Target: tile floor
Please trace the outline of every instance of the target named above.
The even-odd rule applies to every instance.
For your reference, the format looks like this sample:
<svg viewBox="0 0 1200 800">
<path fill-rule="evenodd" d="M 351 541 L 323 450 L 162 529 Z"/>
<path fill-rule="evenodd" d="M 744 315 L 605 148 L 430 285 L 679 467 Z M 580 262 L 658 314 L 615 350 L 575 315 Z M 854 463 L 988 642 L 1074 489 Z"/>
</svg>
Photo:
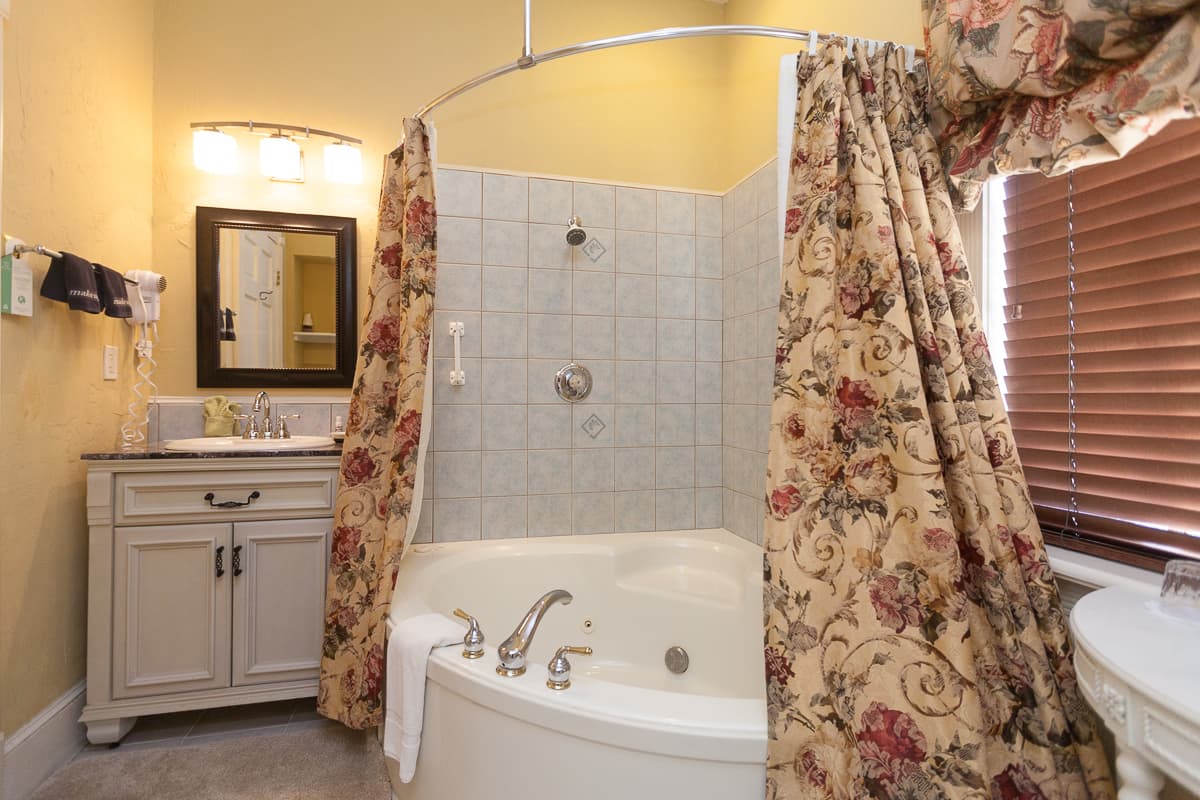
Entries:
<svg viewBox="0 0 1200 800">
<path fill-rule="evenodd" d="M 121 741 L 119 749 L 154 747 L 176 747 L 238 736 L 293 731 L 302 728 L 338 725 L 316 713 L 315 697 L 273 702 L 149 716 L 140 718 L 131 731 Z M 110 745 L 88 745 L 77 755 L 76 759 L 95 757 L 112 751 Z"/>
</svg>

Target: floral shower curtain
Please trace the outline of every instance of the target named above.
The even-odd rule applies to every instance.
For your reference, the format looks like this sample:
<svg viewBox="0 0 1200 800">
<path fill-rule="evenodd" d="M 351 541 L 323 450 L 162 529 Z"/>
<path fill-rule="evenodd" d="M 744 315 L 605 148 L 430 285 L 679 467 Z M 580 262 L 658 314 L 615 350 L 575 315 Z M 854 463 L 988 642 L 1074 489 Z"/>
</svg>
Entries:
<svg viewBox="0 0 1200 800">
<path fill-rule="evenodd" d="M 989 175 L 1037 171 L 1053 176 L 1078 167 L 1118 158 L 1174 119 L 1200 114 L 1200 1 L 1191 0 L 923 0 L 930 80 L 932 124 L 958 207 L 973 208 Z"/>
<path fill-rule="evenodd" d="M 326 615 L 318 701 L 319 713 L 355 729 L 381 724 L 387 614 L 414 504 L 428 357 L 431 337 L 436 265 L 436 221 L 433 178 L 427 130 L 420 120 L 406 119 L 402 145 L 386 157 L 367 313 L 364 321 L 342 457 L 326 598 Z"/>
<path fill-rule="evenodd" d="M 846 61 L 844 45 L 834 42 L 819 55 L 801 56 L 793 154 L 791 161 L 769 466 L 765 539 L 765 647 L 769 726 L 768 799 L 810 798 L 1008 798 L 1075 800 L 1115 796 L 1092 716 L 1077 692 L 1064 618 L 994 375 L 935 143 L 924 121 L 925 74 L 904 75 L 902 54 L 889 45 L 869 60 L 861 49 Z"/>
</svg>

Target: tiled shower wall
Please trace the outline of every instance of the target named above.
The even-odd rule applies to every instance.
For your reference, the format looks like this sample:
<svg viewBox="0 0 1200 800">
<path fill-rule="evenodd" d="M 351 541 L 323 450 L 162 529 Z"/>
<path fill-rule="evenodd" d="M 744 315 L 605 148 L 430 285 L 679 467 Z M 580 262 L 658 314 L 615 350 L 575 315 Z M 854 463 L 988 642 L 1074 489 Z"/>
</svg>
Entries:
<svg viewBox="0 0 1200 800">
<path fill-rule="evenodd" d="M 724 527 L 743 538 L 761 544 L 767 452 L 780 282 L 780 272 L 776 160 L 772 160 L 725 194 L 723 203 L 724 323 L 723 348 L 723 465 L 722 498 Z"/>
<path fill-rule="evenodd" d="M 722 197 L 451 169 L 438 170 L 439 270 L 435 318 L 433 430 L 418 540 L 432 541 L 722 526 L 751 541 L 760 542 L 779 280 L 776 174 L 773 160 Z M 151 416 L 152 439 L 202 436 L 201 398 L 175 398 L 156 405 Z M 274 407 L 283 413 L 304 412 L 291 426 L 295 433 L 325 434 L 347 405 L 281 398 Z M 591 397 L 574 407 L 559 399 L 552 388 L 555 371 L 573 359 L 590 368 L 595 382 Z M 450 386 L 452 341 L 446 330 L 452 320 L 465 324 L 462 349 L 466 386 Z M 590 238 L 582 249 L 566 245 L 567 219 L 578 214 Z"/>
<path fill-rule="evenodd" d="M 435 375 L 432 446 L 421 537 L 437 541 L 721 526 L 722 519 L 722 200 L 715 196 L 442 168 L 437 174 L 439 267 L 435 320 Z M 555 372 L 573 359 L 589 368 L 595 381 L 591 396 L 576 406 L 562 401 L 553 390 Z M 466 385 L 451 386 L 451 321 L 465 324 L 462 352 Z M 578 249 L 566 245 L 567 223 L 572 214 L 580 216 L 589 240 Z"/>
</svg>

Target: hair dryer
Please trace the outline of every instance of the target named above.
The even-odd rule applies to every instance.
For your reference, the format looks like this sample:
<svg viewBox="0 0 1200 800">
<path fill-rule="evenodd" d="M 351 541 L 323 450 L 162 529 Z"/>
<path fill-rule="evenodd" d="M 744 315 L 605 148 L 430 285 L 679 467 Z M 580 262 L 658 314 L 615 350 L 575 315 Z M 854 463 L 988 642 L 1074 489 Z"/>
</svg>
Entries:
<svg viewBox="0 0 1200 800">
<path fill-rule="evenodd" d="M 129 287 L 132 316 L 125 319 L 133 329 L 134 350 L 138 358 L 136 369 L 138 379 L 132 387 L 133 398 L 128 407 L 127 418 L 121 429 L 121 448 L 127 450 L 145 447 L 147 440 L 150 398 L 157 397 L 157 388 L 152 378 L 156 363 L 153 357 L 153 342 L 157 337 L 157 322 L 161 314 L 160 296 L 166 287 L 166 277 L 149 270 L 132 270 L 125 273 L 125 278 L 135 284 Z"/>
<path fill-rule="evenodd" d="M 125 273 L 126 278 L 135 282 L 136 286 L 132 287 L 138 296 L 131 299 L 132 316 L 127 318 L 127 322 L 134 326 L 157 322 L 160 317 L 160 294 L 165 291 L 167 282 L 164 276 L 149 270 L 132 270 Z"/>
</svg>

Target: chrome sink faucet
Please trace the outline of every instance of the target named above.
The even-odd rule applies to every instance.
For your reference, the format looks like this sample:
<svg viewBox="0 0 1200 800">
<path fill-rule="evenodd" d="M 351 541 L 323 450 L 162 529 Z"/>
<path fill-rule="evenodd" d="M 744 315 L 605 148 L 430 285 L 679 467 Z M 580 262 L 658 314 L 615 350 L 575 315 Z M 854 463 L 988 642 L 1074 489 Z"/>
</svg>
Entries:
<svg viewBox="0 0 1200 800">
<path fill-rule="evenodd" d="M 552 605 L 560 602 L 564 605 L 570 604 L 574 596 L 562 589 L 555 589 L 548 592 L 535 602 L 517 628 L 498 648 L 500 663 L 496 669 L 497 673 L 506 677 L 514 677 L 522 675 L 526 670 L 526 654 L 542 618 Z"/>
<path fill-rule="evenodd" d="M 287 418 L 299 418 L 301 414 L 280 414 L 276 421 L 271 418 L 271 405 L 269 395 L 265 390 L 259 392 L 255 397 L 252 408 L 253 412 L 262 412 L 262 423 L 252 414 L 246 415 L 234 415 L 235 420 L 246 420 L 246 427 L 242 434 L 242 439 L 285 439 L 292 438 L 287 424 Z"/>
<path fill-rule="evenodd" d="M 263 420 L 261 428 L 261 436 L 268 439 L 274 438 L 274 428 L 270 410 L 270 400 L 268 392 L 264 390 L 258 393 L 255 397 L 252 408 L 254 412 L 263 412 Z"/>
</svg>

